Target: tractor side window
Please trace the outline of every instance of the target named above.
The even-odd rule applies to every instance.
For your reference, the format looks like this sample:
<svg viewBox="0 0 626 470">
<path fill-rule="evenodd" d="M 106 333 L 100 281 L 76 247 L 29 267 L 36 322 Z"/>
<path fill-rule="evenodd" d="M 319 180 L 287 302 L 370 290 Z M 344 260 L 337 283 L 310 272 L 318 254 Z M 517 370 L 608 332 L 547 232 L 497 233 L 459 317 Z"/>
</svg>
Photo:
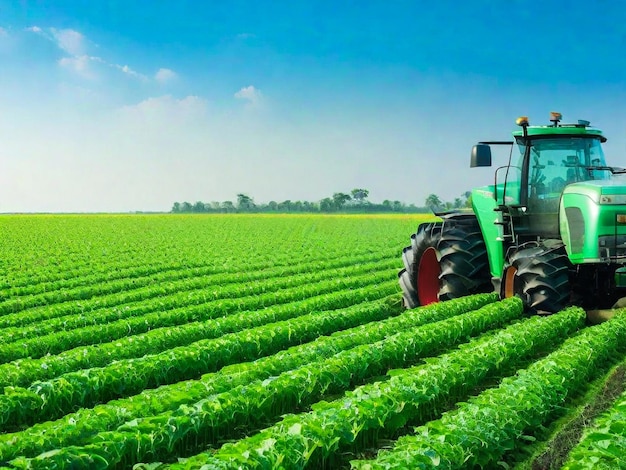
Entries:
<svg viewBox="0 0 626 470">
<path fill-rule="evenodd" d="M 609 170 L 594 170 L 593 167 L 601 167 L 606 166 L 605 158 L 603 152 L 599 139 L 585 139 L 585 145 L 584 154 L 586 158 L 585 160 L 586 170 L 588 173 L 588 179 L 595 180 L 607 180 L 611 178 L 611 174 Z"/>
<path fill-rule="evenodd" d="M 529 199 L 535 199 L 542 200 L 553 197 L 558 197 L 565 185 L 566 169 L 560 165 L 560 162 L 555 162 L 555 155 L 542 151 L 535 146 L 531 149 L 530 156 L 528 189 Z"/>
<path fill-rule="evenodd" d="M 557 212 L 561 194 L 566 185 L 581 180 L 581 176 L 577 171 L 578 160 L 576 154 L 570 155 L 573 150 L 568 139 L 538 139 L 533 142 L 530 153 L 528 188 L 528 204 L 530 212 Z"/>
<path fill-rule="evenodd" d="M 496 172 L 496 180 L 497 202 L 508 205 L 520 204 L 521 172 L 521 167 L 512 165 L 499 168 Z"/>
<path fill-rule="evenodd" d="M 530 160 L 528 178 L 528 208 L 531 213 L 536 213 L 557 212 L 559 207 L 559 202 L 561 197 L 561 193 L 567 184 L 565 180 L 566 174 L 566 169 L 554 161 L 554 155 L 545 154 L 536 148 L 532 148 L 530 154 Z"/>
</svg>

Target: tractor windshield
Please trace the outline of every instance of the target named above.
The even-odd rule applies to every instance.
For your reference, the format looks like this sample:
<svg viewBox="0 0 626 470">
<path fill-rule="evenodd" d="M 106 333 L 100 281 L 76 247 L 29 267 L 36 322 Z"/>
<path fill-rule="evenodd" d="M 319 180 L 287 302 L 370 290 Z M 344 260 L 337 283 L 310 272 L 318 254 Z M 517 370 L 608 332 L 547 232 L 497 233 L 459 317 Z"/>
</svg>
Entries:
<svg viewBox="0 0 626 470">
<path fill-rule="evenodd" d="M 559 197 L 566 185 L 576 182 L 594 180 L 605 180 L 610 178 L 611 174 L 607 167 L 599 138 L 593 137 L 577 137 L 564 136 L 556 138 L 536 138 L 531 140 L 530 157 L 528 169 L 528 197 L 548 198 Z M 520 150 L 520 168 L 524 157 L 525 146 L 522 139 L 518 139 L 518 146 Z"/>
</svg>

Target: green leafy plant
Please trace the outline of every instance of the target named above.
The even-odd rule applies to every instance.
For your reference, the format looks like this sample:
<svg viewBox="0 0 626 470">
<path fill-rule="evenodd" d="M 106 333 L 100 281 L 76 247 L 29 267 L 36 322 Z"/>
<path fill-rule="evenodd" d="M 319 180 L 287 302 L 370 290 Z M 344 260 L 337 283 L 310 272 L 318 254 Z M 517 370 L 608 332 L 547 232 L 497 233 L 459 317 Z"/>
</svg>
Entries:
<svg viewBox="0 0 626 470">
<path fill-rule="evenodd" d="M 289 348 L 271 356 L 247 363 L 234 364 L 223 368 L 219 372 L 206 374 L 199 380 L 186 381 L 145 391 L 138 395 L 96 406 L 92 409 L 82 409 L 54 422 L 45 422 L 16 433 L 0 435 L 0 460 L 13 458 L 19 455 L 33 456 L 39 453 L 68 445 L 81 444 L 99 431 L 112 430 L 125 422 L 174 410 L 181 405 L 193 403 L 214 394 L 224 393 L 257 380 L 263 380 L 331 356 L 344 350 L 382 340 L 403 330 L 438 321 L 468 312 L 494 301 L 494 295 L 479 295 L 403 312 L 402 315 L 371 322 L 334 333 L 330 336 L 322 336 L 311 342 Z M 387 310 L 395 296 L 373 302 Z M 374 307 L 371 303 L 358 308 L 367 309 Z M 21 403 L 27 403 L 22 398 Z"/>
<path fill-rule="evenodd" d="M 400 438 L 392 451 L 382 451 L 375 461 L 352 461 L 353 467 L 366 470 L 381 468 L 428 468 L 438 465 L 448 468 L 466 468 L 475 466 L 496 465 L 504 454 L 532 437 L 533 429 L 542 424 L 559 407 L 564 405 L 567 398 L 578 390 L 599 372 L 607 368 L 612 357 L 618 357 L 626 342 L 626 313 L 600 325 L 586 329 L 576 336 L 568 340 L 557 350 L 545 358 L 534 363 L 511 378 L 504 379 L 500 386 L 486 391 L 464 403 L 459 404 L 457 409 L 443 415 L 440 420 L 430 422 L 415 430 L 415 435 Z"/>
<path fill-rule="evenodd" d="M 275 425 L 239 442 L 226 444 L 216 452 L 199 454 L 172 468 L 191 468 L 204 465 L 228 468 L 240 466 L 270 468 L 280 465 L 290 468 L 303 468 L 313 460 L 317 465 L 321 465 L 343 446 L 356 443 L 363 432 L 381 429 L 387 432 L 403 426 L 408 420 L 419 420 L 428 416 L 433 404 L 441 402 L 442 398 L 466 394 L 486 376 L 511 365 L 542 348 L 557 345 L 569 334 L 582 326 L 584 319 L 583 310 L 574 309 L 546 318 L 533 317 L 469 343 L 458 350 L 430 359 L 426 364 L 392 372 L 389 380 L 361 386 L 346 393 L 345 397 L 331 402 L 320 402 L 312 406 L 312 412 L 288 416 Z M 521 307 L 520 299 L 511 299 L 506 303 L 490 304 L 475 313 L 480 315 L 497 314 L 514 305 Z M 469 321 L 470 315 L 460 316 L 459 321 Z"/>
</svg>

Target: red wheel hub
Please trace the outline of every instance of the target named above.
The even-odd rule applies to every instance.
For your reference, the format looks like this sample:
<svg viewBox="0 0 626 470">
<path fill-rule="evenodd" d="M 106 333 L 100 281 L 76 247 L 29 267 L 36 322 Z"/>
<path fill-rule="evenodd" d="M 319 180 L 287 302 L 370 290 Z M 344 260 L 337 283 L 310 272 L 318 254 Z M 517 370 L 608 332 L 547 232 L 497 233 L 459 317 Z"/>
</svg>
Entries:
<svg viewBox="0 0 626 470">
<path fill-rule="evenodd" d="M 440 287 L 439 283 L 440 267 L 436 249 L 430 246 L 423 254 L 419 263 L 417 285 L 418 297 L 421 305 L 426 305 L 440 301 L 438 295 Z"/>
<path fill-rule="evenodd" d="M 515 287 L 515 281 L 517 270 L 514 266 L 510 266 L 506 268 L 502 277 L 501 298 L 508 298 L 512 297 L 516 294 Z"/>
</svg>

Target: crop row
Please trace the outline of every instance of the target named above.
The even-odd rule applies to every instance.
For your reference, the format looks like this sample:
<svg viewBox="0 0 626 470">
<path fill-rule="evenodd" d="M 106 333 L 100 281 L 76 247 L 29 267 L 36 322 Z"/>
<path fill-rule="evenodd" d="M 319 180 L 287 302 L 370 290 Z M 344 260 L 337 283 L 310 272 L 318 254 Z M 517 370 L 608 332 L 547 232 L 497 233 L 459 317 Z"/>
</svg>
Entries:
<svg viewBox="0 0 626 470">
<path fill-rule="evenodd" d="M 40 371 L 40 364 L 45 364 L 50 373 L 64 373 L 85 368 L 101 367 L 114 361 L 139 357 L 149 354 L 154 354 L 176 347 L 247 330 L 251 328 L 299 317 L 309 312 L 328 311 L 379 299 L 391 295 L 398 290 L 395 281 L 388 281 L 379 286 L 343 291 L 311 298 L 301 302 L 255 311 L 247 311 L 219 319 L 202 322 L 194 322 L 175 327 L 155 329 L 141 335 L 131 336 L 112 342 L 66 351 L 54 357 L 46 357 L 40 361 L 31 361 L 27 363 L 31 370 Z M 5 387 L 5 392 L 0 397 L 0 425 L 30 422 L 35 417 L 40 419 L 47 416 L 43 397 L 38 393 L 39 385 L 34 383 L 27 391 L 18 387 Z M 27 381 L 33 378 L 32 374 L 21 379 Z M 25 369 L 22 362 L 19 368 L 23 374 Z M 15 371 L 15 363 L 11 365 Z"/>
<path fill-rule="evenodd" d="M 522 314 L 522 303 L 515 299 L 495 306 L 491 305 L 465 315 L 408 330 L 374 343 L 362 345 L 341 352 L 329 358 L 313 362 L 271 378 L 260 380 L 179 408 L 175 411 L 132 421 L 114 431 L 99 433 L 83 448 L 66 447 L 55 454 L 54 460 L 61 459 L 64 466 L 78 467 L 72 456 L 88 454 L 107 462 L 107 467 L 127 466 L 148 457 L 160 459 L 171 458 L 199 445 L 214 444 L 218 439 L 231 438 L 234 430 L 250 429 L 253 425 L 319 400 L 326 393 L 334 394 L 358 384 L 367 378 L 385 373 L 390 367 L 410 365 L 421 357 L 437 354 L 467 337 L 475 335 L 487 329 L 498 327 Z"/>
<path fill-rule="evenodd" d="M 434 410 L 459 397 L 464 396 L 489 375 L 501 373 L 548 347 L 554 347 L 565 337 L 583 324 L 585 314 L 579 310 L 570 310 L 545 319 L 533 317 L 472 341 L 456 350 L 428 360 L 425 364 L 401 370 L 392 371 L 388 380 L 360 386 L 346 393 L 344 397 L 330 402 L 320 402 L 312 406 L 312 412 L 288 416 L 278 423 L 250 437 L 222 446 L 217 452 L 199 454 L 180 464 L 174 464 L 170 468 L 198 468 L 203 465 L 210 468 L 302 468 L 308 464 L 313 467 L 334 466 L 341 462 L 342 451 L 365 441 L 378 434 L 386 435 L 415 421 L 430 419 Z M 498 309 L 500 304 L 487 307 Z"/>
<path fill-rule="evenodd" d="M 34 309 L 0 317 L 0 326 L 21 325 L 10 329 L 0 330 L 9 334 L 7 341 L 11 342 L 23 335 L 31 336 L 37 333 L 45 334 L 60 328 L 65 329 L 96 324 L 148 313 L 193 305 L 200 305 L 211 301 L 230 300 L 234 306 L 240 298 L 251 304 L 263 306 L 274 303 L 272 295 L 277 295 L 276 302 L 279 302 L 280 292 L 292 288 L 301 289 L 303 285 L 313 284 L 324 281 L 331 283 L 345 277 L 392 268 L 391 260 L 339 268 L 318 273 L 306 273 L 284 278 L 272 279 L 268 281 L 240 285 L 235 284 L 222 287 L 211 284 L 191 290 L 185 288 L 184 282 L 181 286 L 160 286 L 144 289 L 134 292 L 105 297 L 103 301 L 87 305 L 75 302 Z M 301 299 L 305 296 L 297 297 L 292 291 L 291 298 Z M 98 319 L 98 323 L 94 323 L 93 317 Z M 20 334 L 20 327 L 25 331 Z M 67 321 L 67 326 L 62 322 Z"/>
<path fill-rule="evenodd" d="M 0 288 L 0 299 L 5 300 L 20 297 L 31 296 L 48 292 L 71 289 L 83 286 L 87 286 L 114 281 L 127 278 L 139 278 L 152 276 L 158 273 L 185 271 L 193 272 L 197 268 L 207 267 L 206 263 L 170 263 L 161 264 L 129 263 L 120 264 L 116 267 L 104 266 L 95 272 L 86 265 L 84 269 L 64 270 L 57 269 L 46 275 L 41 272 L 39 278 L 29 277 L 22 284 L 18 281 L 11 285 Z M 219 267 L 212 268 L 219 272 Z M 271 263 L 266 260 L 266 264 Z"/>
<path fill-rule="evenodd" d="M 567 461 L 563 467 L 564 470 L 611 469 L 621 469 L 626 468 L 626 392 L 623 392 L 606 412 L 600 416 L 596 420 L 586 431 L 581 440 L 571 451 Z"/>
<path fill-rule="evenodd" d="M 2 217 L 3 247 L 0 263 L 3 274 L 0 278 L 0 288 L 10 296 L 12 288 L 50 281 L 71 280 L 96 273 L 106 277 L 123 267 L 140 266 L 211 266 L 244 272 L 246 265 L 262 261 L 282 260 L 288 263 L 298 260 L 317 259 L 324 253 L 335 254 L 337 258 L 349 253 L 384 251 L 395 245 L 394 238 L 401 240 L 414 222 L 398 219 L 381 224 L 379 220 L 372 220 L 336 217 L 304 217 L 274 218 L 229 216 L 225 217 L 179 217 L 167 215 L 134 217 L 122 216 L 108 216 Z"/>
<path fill-rule="evenodd" d="M 201 289 L 214 293 L 212 298 L 232 297 L 236 292 L 259 292 L 259 286 L 265 286 L 271 283 L 290 285 L 295 285 L 300 277 L 310 276 L 311 280 L 329 278 L 336 270 L 361 268 L 367 264 L 380 263 L 386 260 L 390 265 L 391 258 L 379 253 L 374 255 L 370 254 L 353 258 L 349 257 L 332 259 L 322 263 L 318 262 L 297 264 L 289 267 L 282 267 L 261 271 L 226 273 L 194 277 L 192 273 L 168 273 L 172 278 L 157 278 L 125 279 L 109 283 L 113 288 L 108 291 L 107 284 L 83 287 L 77 290 L 61 291 L 7 301 L 0 305 L 0 328 L 10 326 L 22 326 L 32 322 L 55 316 L 86 312 L 98 308 L 108 307 L 151 298 L 155 296 L 166 296 L 180 292 Z M 30 310 L 23 314 L 22 310 L 33 307 L 41 307 L 37 310 Z"/>
<path fill-rule="evenodd" d="M 479 295 L 403 312 L 398 316 L 371 322 L 318 338 L 314 341 L 286 349 L 272 356 L 262 358 L 250 363 L 242 363 L 224 367 L 220 371 L 203 375 L 200 380 L 187 381 L 144 391 L 138 395 L 99 405 L 92 409 L 82 409 L 54 422 L 41 423 L 17 433 L 0 435 L 0 460 L 8 460 L 19 455 L 34 456 L 42 452 L 70 445 L 83 444 L 89 437 L 98 432 L 114 429 L 125 422 L 174 410 L 181 405 L 191 404 L 209 396 L 226 392 L 257 380 L 261 381 L 351 348 L 378 341 L 404 330 L 459 315 L 481 307 L 496 300 L 493 295 Z"/>
<path fill-rule="evenodd" d="M 335 280 L 303 286 L 296 289 L 288 289 L 256 296 L 250 296 L 212 305 L 210 310 L 201 305 L 197 308 L 179 309 L 172 315 L 156 313 L 142 316 L 143 321 L 147 322 L 149 327 L 171 323 L 205 321 L 241 311 L 256 311 L 273 305 L 284 304 L 340 289 L 347 284 L 351 285 L 352 280 L 341 278 Z M 126 353 L 121 349 L 121 345 L 115 339 L 114 348 L 109 348 L 103 353 L 98 352 L 103 345 L 84 346 L 51 356 L 46 356 L 35 359 L 25 358 L 8 363 L 0 364 L 0 387 L 14 384 L 20 386 L 26 385 L 35 380 L 47 379 L 72 370 L 106 364 Z M 370 281 L 378 276 L 386 276 L 382 273 L 368 277 Z M 392 281 L 387 281 L 387 289 Z M 130 337 L 128 341 L 132 342 L 134 338 Z M 90 354 L 93 349 L 95 355 Z M 126 327 L 122 324 L 122 330 Z"/>
<path fill-rule="evenodd" d="M 208 302 L 202 304 L 116 319 L 108 311 L 100 315 L 94 313 L 90 321 L 101 319 L 93 326 L 69 328 L 83 322 L 84 316 L 49 320 L 45 329 L 46 333 L 55 323 L 58 327 L 50 333 L 5 344 L 0 344 L 0 364 L 26 357 L 35 358 L 57 353 L 81 346 L 107 342 L 164 327 L 188 326 L 189 323 L 229 317 L 235 314 L 243 318 L 243 308 L 252 311 L 270 297 L 273 310 L 259 314 L 248 315 L 249 326 L 259 326 L 264 318 L 271 318 L 271 311 L 280 311 L 283 319 L 295 316 L 306 308 L 331 309 L 349 305 L 338 300 L 345 296 L 345 290 L 371 285 L 385 284 L 387 296 L 392 292 L 393 281 L 387 280 L 393 277 L 389 270 L 382 270 L 376 273 L 357 274 L 336 280 L 322 281 L 284 290 L 274 293 Z M 241 318 L 232 324 L 242 329 L 246 322 Z M 348 300 L 358 302 L 360 298 L 356 294 Z M 167 334 L 171 337 L 179 331 L 174 328 Z M 195 328 L 196 335 L 204 334 L 200 329 Z M 373 289 L 370 298 L 376 297 L 376 289 Z M 132 313 L 131 309 L 121 311 L 128 315 Z M 361 298 L 367 298 L 367 293 L 361 292 Z M 33 336 L 38 326 L 33 326 Z M 88 361 L 86 353 L 82 361 Z M 132 348 L 126 348 L 129 355 Z"/>
<path fill-rule="evenodd" d="M 251 360 L 274 353 L 289 346 L 362 323 L 384 318 L 390 314 L 390 308 L 385 301 L 372 304 L 360 305 L 350 308 L 324 312 L 316 312 L 285 321 L 273 323 L 212 339 L 202 340 L 159 353 L 133 359 L 116 361 L 102 368 L 91 368 L 59 375 L 54 373 L 55 378 L 45 382 L 35 382 L 27 389 L 5 387 L 5 396 L 14 403 L 14 407 L 27 406 L 27 399 L 36 401 L 35 409 L 44 400 L 36 416 L 49 418 L 61 416 L 80 407 L 90 406 L 115 398 L 135 394 L 145 389 L 198 377 L 202 374 L 213 371 L 232 363 Z M 19 380 L 14 378 L 13 383 L 31 382 L 31 375 L 21 370 Z M 45 364 L 56 371 L 65 369 L 65 364 L 53 362 L 52 358 Z"/>
<path fill-rule="evenodd" d="M 259 266 L 252 264 L 239 271 L 227 270 L 223 268 L 216 271 L 215 267 L 209 266 L 190 268 L 179 270 L 164 270 L 150 276 L 142 277 L 127 277 L 104 282 L 97 282 L 75 288 L 57 289 L 25 297 L 15 297 L 0 303 L 0 315 L 5 315 L 9 313 L 16 313 L 29 308 L 65 303 L 73 301 L 85 301 L 95 298 L 100 303 L 107 295 L 119 293 L 126 293 L 159 284 L 166 287 L 166 292 L 174 292 L 183 288 L 187 290 L 212 285 L 224 285 L 257 281 L 310 272 L 321 271 L 372 262 L 390 258 L 390 253 L 364 253 L 359 255 L 347 257 L 328 257 L 322 260 L 314 260 L 302 263 L 281 265 Z"/>
<path fill-rule="evenodd" d="M 72 277 L 48 280 L 34 280 L 31 276 L 25 285 L 16 285 L 0 289 L 0 296 L 5 302 L 0 303 L 0 312 L 5 312 L 9 303 L 4 299 L 12 299 L 13 305 L 19 305 L 23 308 L 48 304 L 49 300 L 63 296 L 63 300 L 84 299 L 103 294 L 120 291 L 129 287 L 138 288 L 155 282 L 201 276 L 231 273 L 239 271 L 248 276 L 259 272 L 282 268 L 288 271 L 294 266 L 292 253 L 287 253 L 266 258 L 245 261 L 245 269 L 235 266 L 211 265 L 204 261 L 178 263 L 166 262 L 162 264 L 124 264 L 94 273 L 92 266 L 86 267 L 84 272 L 71 272 Z M 334 251 L 328 250 L 310 263 L 319 263 L 346 257 L 338 255 L 345 253 L 344 248 Z M 351 257 L 355 258 L 373 253 L 370 248 L 351 253 Z M 26 301 L 17 297 L 33 296 Z M 57 268 L 56 273 L 68 273 Z M 44 295 L 35 300 L 37 293 Z M 134 283 L 130 284 L 130 279 L 135 279 Z M 83 286 L 85 289 L 75 289 Z"/>
<path fill-rule="evenodd" d="M 446 468 L 465 468 L 477 466 L 495 466 L 507 452 L 532 438 L 532 432 L 552 417 L 570 396 L 578 392 L 601 371 L 607 369 L 611 361 L 623 354 L 626 341 L 626 314 L 622 313 L 610 321 L 583 331 L 544 359 L 534 363 L 511 378 L 505 379 L 498 388 L 488 390 L 464 403 L 459 404 L 457 409 L 443 415 L 441 419 L 417 428 L 414 435 L 400 438 L 392 451 L 381 451 L 375 461 L 353 462 L 353 466 L 362 470 L 400 468 L 429 468 L 436 465 Z"/>
</svg>

